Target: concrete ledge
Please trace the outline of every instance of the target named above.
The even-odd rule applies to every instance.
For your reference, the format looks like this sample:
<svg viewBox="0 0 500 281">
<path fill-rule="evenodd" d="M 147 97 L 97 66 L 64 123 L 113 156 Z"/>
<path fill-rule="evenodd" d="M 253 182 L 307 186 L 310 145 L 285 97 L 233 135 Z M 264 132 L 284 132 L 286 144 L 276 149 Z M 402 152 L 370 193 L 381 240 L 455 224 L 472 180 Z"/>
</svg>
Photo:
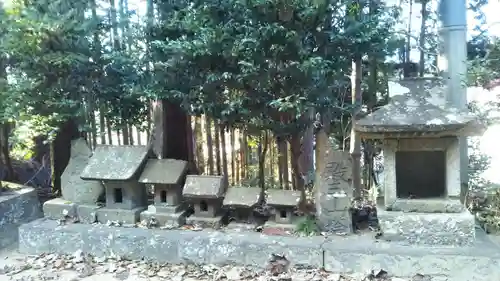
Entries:
<svg viewBox="0 0 500 281">
<path fill-rule="evenodd" d="M 43 215 L 41 205 L 39 201 L 37 192 L 34 188 L 24 187 L 19 189 L 4 191 L 0 196 L 0 249 L 10 246 L 16 242 L 18 238 L 18 228 L 21 224 L 29 222 L 42 217 Z"/>
<path fill-rule="evenodd" d="M 365 272 L 377 268 L 383 268 L 398 276 L 412 276 L 418 273 L 446 276 L 455 280 L 500 280 L 500 273 L 497 269 L 500 262 L 500 247 L 481 234 L 473 246 L 465 247 L 411 246 L 375 240 L 370 236 L 354 235 L 343 237 L 336 236 L 326 237 L 291 237 L 271 236 L 250 232 L 188 231 L 114 227 L 101 225 L 72 224 L 59 226 L 56 221 L 40 219 L 19 227 L 19 249 L 22 253 L 35 254 L 53 252 L 71 254 L 79 249 L 97 256 L 115 254 L 131 259 L 145 258 L 159 262 L 209 264 L 233 264 L 266 267 L 269 254 L 284 254 L 295 265 L 303 265 L 317 267 L 323 266 L 328 270 L 336 272 Z"/>
<path fill-rule="evenodd" d="M 475 217 L 467 211 L 460 213 L 437 213 L 433 214 L 429 213 L 412 213 L 385 211 L 379 211 L 378 216 L 381 228 L 384 234 L 384 238 L 394 241 L 404 241 L 411 244 L 463 246 L 473 243 L 475 239 Z"/>
</svg>

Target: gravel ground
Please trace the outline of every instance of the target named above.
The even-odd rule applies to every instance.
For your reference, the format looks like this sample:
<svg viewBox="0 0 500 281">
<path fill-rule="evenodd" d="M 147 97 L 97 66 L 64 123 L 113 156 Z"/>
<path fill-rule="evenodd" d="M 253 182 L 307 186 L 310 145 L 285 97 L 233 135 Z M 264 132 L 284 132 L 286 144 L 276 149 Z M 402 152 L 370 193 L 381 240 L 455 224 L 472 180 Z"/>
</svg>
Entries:
<svg viewBox="0 0 500 281">
<path fill-rule="evenodd" d="M 324 271 L 320 269 L 303 269 L 289 268 L 289 261 L 279 256 L 271 257 L 267 270 L 255 270 L 250 268 L 235 266 L 227 266 L 221 267 L 208 265 L 204 266 L 188 265 L 170 265 L 154 263 L 143 261 L 132 261 L 124 260 L 118 257 L 92 257 L 78 251 L 71 255 L 64 255 L 48 254 L 37 256 L 29 256 L 20 254 L 14 249 L 0 250 L 0 281 L 45 281 L 49 280 L 62 281 L 206 281 L 221 281 L 225 280 L 232 281 L 244 280 L 267 281 L 373 281 L 381 280 L 394 281 L 429 281 L 433 279 L 423 275 L 419 275 L 412 278 L 402 278 L 390 277 L 388 273 L 383 270 L 378 270 L 369 274 L 359 274 L 341 275 Z"/>
</svg>

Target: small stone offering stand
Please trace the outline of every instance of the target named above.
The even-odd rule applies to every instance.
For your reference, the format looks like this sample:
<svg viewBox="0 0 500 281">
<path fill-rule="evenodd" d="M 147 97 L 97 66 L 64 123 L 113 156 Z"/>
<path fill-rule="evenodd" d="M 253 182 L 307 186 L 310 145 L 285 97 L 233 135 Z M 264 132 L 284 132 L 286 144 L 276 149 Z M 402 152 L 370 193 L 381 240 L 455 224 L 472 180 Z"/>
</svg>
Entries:
<svg viewBox="0 0 500 281">
<path fill-rule="evenodd" d="M 299 202 L 300 198 L 300 192 L 296 191 L 286 190 L 280 190 L 270 189 L 265 193 L 267 193 L 266 204 L 274 208 L 274 216 L 267 222 L 265 226 L 293 231 L 296 227 L 295 222 L 297 217 L 294 212 Z"/>
<path fill-rule="evenodd" d="M 183 210 L 182 190 L 188 169 L 188 165 L 187 161 L 171 159 L 149 159 L 138 181 L 143 184 L 152 184 L 154 187 L 154 203 L 148 206 L 148 210 L 141 213 L 141 221 L 146 220 L 156 219 L 160 225 L 182 225 L 186 222 Z"/>
<path fill-rule="evenodd" d="M 253 211 L 254 207 L 262 201 L 262 191 L 260 188 L 248 187 L 230 187 L 227 192 L 223 202 L 223 207 L 230 209 L 235 217 L 236 221 L 229 223 L 228 227 L 233 228 L 243 229 L 247 228 L 249 229 L 255 227 L 255 223 L 253 215 Z"/>
<path fill-rule="evenodd" d="M 147 191 L 145 185 L 138 181 L 140 175 L 146 163 L 147 158 L 152 154 L 147 146 L 116 146 L 104 145 L 102 146 L 97 146 L 88 164 L 81 174 L 81 179 L 88 180 L 100 181 L 105 185 L 106 203 L 104 207 L 97 210 L 97 220 L 102 223 L 118 221 L 127 224 L 134 224 L 140 219 L 140 213 L 146 209 L 147 203 Z"/>
<path fill-rule="evenodd" d="M 183 191 L 183 197 L 193 205 L 195 213 L 188 217 L 188 224 L 198 224 L 207 227 L 211 227 L 219 223 L 221 218 L 220 213 L 226 190 L 225 182 L 223 176 L 209 176 L 203 175 L 199 176 L 191 175 L 187 175 Z"/>
<path fill-rule="evenodd" d="M 356 129 L 364 139 L 381 139 L 383 143 L 384 165 L 385 169 L 384 192 L 382 200 L 383 208 L 377 213 L 385 237 L 391 240 L 402 240 L 412 243 L 451 245 L 467 245 L 475 240 L 475 221 L 473 215 L 468 212 L 460 201 L 461 187 L 460 179 L 459 136 L 473 136 L 482 134 L 485 128 L 480 123 L 477 117 L 466 110 L 461 110 L 447 103 L 444 97 L 445 88 L 439 79 L 405 79 L 398 83 L 408 89 L 407 93 L 399 93 L 391 98 L 389 104 L 360 120 L 356 124 Z"/>
</svg>

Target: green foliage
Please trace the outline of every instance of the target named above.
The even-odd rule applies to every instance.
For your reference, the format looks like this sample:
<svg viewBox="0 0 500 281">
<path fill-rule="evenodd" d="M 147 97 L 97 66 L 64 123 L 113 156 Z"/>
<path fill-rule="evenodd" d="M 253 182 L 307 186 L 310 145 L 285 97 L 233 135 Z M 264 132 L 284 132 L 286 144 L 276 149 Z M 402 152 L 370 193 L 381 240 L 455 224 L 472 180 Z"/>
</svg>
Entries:
<svg viewBox="0 0 500 281">
<path fill-rule="evenodd" d="M 307 236 L 312 236 L 317 235 L 320 233 L 320 229 L 317 223 L 315 218 L 311 216 L 305 216 L 301 218 L 300 218 L 297 223 L 295 232 L 300 235 Z"/>
<path fill-rule="evenodd" d="M 362 11 L 357 1 L 326 1 L 234 0 L 195 2 L 189 6 L 163 11 L 163 20 L 152 32 L 152 49 L 155 63 L 153 88 L 158 97 L 177 102 L 194 115 L 204 113 L 214 118 L 238 125 L 272 130 L 276 135 L 287 135 L 304 128 L 312 121 L 303 117 L 308 108 L 315 107 L 319 110 L 346 110 L 345 105 L 341 101 L 347 92 L 350 63 L 354 55 L 375 52 L 384 57 L 394 21 L 388 9 L 380 5 L 370 16 L 354 17 Z"/>
</svg>

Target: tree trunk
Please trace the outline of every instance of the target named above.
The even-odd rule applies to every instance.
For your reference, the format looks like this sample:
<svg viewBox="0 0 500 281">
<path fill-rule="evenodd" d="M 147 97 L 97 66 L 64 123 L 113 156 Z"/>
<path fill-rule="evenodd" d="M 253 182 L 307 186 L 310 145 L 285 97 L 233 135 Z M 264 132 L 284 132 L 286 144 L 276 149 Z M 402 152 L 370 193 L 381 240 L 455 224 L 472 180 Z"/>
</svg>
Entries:
<svg viewBox="0 0 500 281">
<path fill-rule="evenodd" d="M 214 170 L 214 153 L 213 149 L 212 132 L 212 122 L 209 116 L 205 114 L 205 123 L 206 139 L 207 143 L 206 143 L 208 151 L 208 160 L 207 158 L 208 171 L 209 175 L 213 175 L 215 171 Z"/>
<path fill-rule="evenodd" d="M 221 159 L 221 151 L 220 132 L 220 125 L 219 125 L 217 120 L 214 120 L 214 128 L 215 140 L 214 138 L 215 144 L 215 151 L 216 161 L 217 175 L 221 175 L 222 174 Z"/>
<path fill-rule="evenodd" d="M 411 73 L 412 71 L 410 66 L 411 60 L 410 61 L 411 43 L 411 26 L 412 22 L 413 4 L 413 0 L 409 0 L 409 16 L 407 33 L 405 53 L 405 61 L 403 69 L 403 76 L 406 78 L 411 77 Z"/>
<path fill-rule="evenodd" d="M 227 159 L 226 142 L 226 137 L 225 133 L 226 129 L 225 124 L 221 124 L 220 127 L 220 136 L 221 144 L 222 164 L 222 172 L 225 178 L 227 179 L 228 177 L 228 163 Z"/>
<path fill-rule="evenodd" d="M 291 157 L 292 174 L 294 183 L 294 190 L 304 191 L 304 184 L 303 175 L 301 172 L 302 170 L 300 162 L 301 150 L 301 133 L 294 133 L 291 137 L 290 141 Z"/>
<path fill-rule="evenodd" d="M 419 76 L 423 78 L 425 71 L 425 49 L 426 27 L 426 22 L 428 17 L 427 6 L 427 0 L 421 0 L 421 7 L 422 5 L 421 14 L 421 26 L 420 30 L 419 47 L 420 51 L 419 70 Z"/>
<path fill-rule="evenodd" d="M 106 124 L 108 140 L 108 143 L 109 145 L 113 145 L 112 134 L 112 128 L 111 123 L 108 117 Z"/>
<path fill-rule="evenodd" d="M 248 147 L 246 129 L 241 129 L 243 130 L 240 134 L 240 149 L 241 175 L 241 179 L 243 180 L 247 178 L 247 175 L 246 170 L 248 166 Z"/>
<path fill-rule="evenodd" d="M 362 71 L 361 67 L 362 65 L 361 60 L 361 56 L 357 56 L 353 61 L 351 83 L 352 81 L 352 100 L 353 108 L 351 126 L 350 151 L 353 163 L 352 169 L 354 196 L 357 199 L 361 198 L 362 194 L 361 177 L 361 140 L 359 135 L 355 129 L 355 123 L 358 119 L 362 104 L 362 96 L 361 87 Z"/>
<path fill-rule="evenodd" d="M 154 123 L 155 121 L 154 132 L 155 136 L 153 145 L 153 149 L 157 155 L 159 157 L 163 159 L 167 158 L 181 160 L 190 161 L 194 158 L 192 154 L 192 136 L 189 127 L 190 129 L 189 119 L 186 113 L 178 105 L 165 100 L 157 102 L 154 114 Z M 190 162 L 193 168 L 195 167 L 194 163 Z"/>
<path fill-rule="evenodd" d="M 280 176 L 282 184 L 282 188 L 286 190 L 290 190 L 289 180 L 288 159 L 288 148 L 286 139 L 282 136 L 278 136 L 277 139 L 278 153 L 279 153 L 278 157 L 279 161 Z"/>
<path fill-rule="evenodd" d="M 304 177 L 304 179 L 308 181 L 303 184 L 309 184 L 311 176 L 314 172 L 314 163 L 313 159 L 314 153 L 314 125 L 313 123 L 315 115 L 315 111 L 313 107 L 308 110 L 308 114 L 307 118 L 310 124 L 303 135 L 300 154 L 300 158 L 299 158 L 301 170 L 299 171 Z"/>
<path fill-rule="evenodd" d="M 265 180 L 265 163 L 266 155 L 268 148 L 268 138 L 269 136 L 267 131 L 264 131 L 259 142 L 258 146 L 259 160 L 258 171 L 259 185 L 263 193 L 266 189 Z"/>
<path fill-rule="evenodd" d="M 201 117 L 194 117 L 195 119 L 194 129 L 194 133 L 196 153 L 196 157 L 199 171 L 203 174 L 204 172 L 205 174 L 205 163 L 203 147 L 204 146 L 203 137 L 202 126 L 201 121 Z"/>
<path fill-rule="evenodd" d="M 234 185 L 235 185 L 236 177 L 236 160 L 235 141 L 235 131 L 233 127 L 231 127 L 229 131 L 230 135 L 230 140 L 231 154 L 230 152 L 231 158 L 231 184 Z"/>
</svg>

